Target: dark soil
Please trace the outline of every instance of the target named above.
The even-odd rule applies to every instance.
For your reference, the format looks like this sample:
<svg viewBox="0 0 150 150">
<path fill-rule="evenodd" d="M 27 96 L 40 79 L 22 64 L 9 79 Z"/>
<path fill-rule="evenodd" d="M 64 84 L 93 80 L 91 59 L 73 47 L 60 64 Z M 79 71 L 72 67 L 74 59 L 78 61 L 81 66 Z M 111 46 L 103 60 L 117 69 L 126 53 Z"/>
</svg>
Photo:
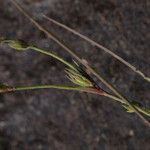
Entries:
<svg viewBox="0 0 150 150">
<path fill-rule="evenodd" d="M 52 90 L 40 90 L 36 91 L 30 91 L 5 94 L 0 94 L 0 150 L 95 150 L 150 150 L 150 129 L 144 125 L 142 121 L 134 114 L 129 114 L 117 103 L 105 98 L 83 93 Z M 150 95 L 149 91 L 150 87 L 148 83 L 134 73 L 129 69 L 107 54 L 83 41 L 77 37 L 55 26 L 42 18 L 41 12 L 65 24 L 90 37 L 113 51 L 143 71 L 148 77 L 150 74 L 149 28 L 150 20 L 149 17 L 150 4 L 148 0 L 128 0 L 124 1 L 120 0 L 29 0 L 23 1 L 19 0 L 23 7 L 35 17 L 43 26 L 59 35 L 61 39 L 69 43 L 81 57 L 86 58 L 89 62 L 94 67 L 113 84 L 130 99 L 134 99 L 141 102 L 145 107 L 150 107 L 150 103 L 149 99 Z M 63 65 L 51 58 L 31 51 L 20 53 L 13 50 L 1 44 L 0 51 L 0 82 L 15 85 L 26 85 L 64 83 L 68 82 L 65 76 Z M 38 30 L 11 4 L 9 0 L 0 0 L 0 37 L 23 39 L 45 49 L 54 51 L 66 59 L 71 62 L 72 58 L 55 43 L 47 38 L 45 35 Z"/>
</svg>

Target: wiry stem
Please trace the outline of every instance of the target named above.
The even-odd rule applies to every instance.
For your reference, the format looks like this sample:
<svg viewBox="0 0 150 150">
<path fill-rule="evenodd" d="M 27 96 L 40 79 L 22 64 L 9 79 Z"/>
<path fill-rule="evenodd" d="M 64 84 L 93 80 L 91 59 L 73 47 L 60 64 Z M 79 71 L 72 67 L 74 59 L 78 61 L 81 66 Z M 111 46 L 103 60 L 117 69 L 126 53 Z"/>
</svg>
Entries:
<svg viewBox="0 0 150 150">
<path fill-rule="evenodd" d="M 115 58 L 128 67 L 133 71 L 139 75 L 144 79 L 149 82 L 150 82 L 150 77 L 148 77 L 142 72 L 135 67 L 131 64 L 116 54 L 107 48 L 96 42 L 92 40 L 86 36 L 82 34 L 81 34 L 73 29 L 53 19 L 45 15 L 43 15 L 44 17 L 45 18 L 50 21 L 54 23 L 54 24 L 59 26 L 67 30 L 68 31 L 69 31 L 83 39 L 88 42 L 94 46 L 95 46 L 101 49 Z"/>
<path fill-rule="evenodd" d="M 111 94 L 106 93 L 103 95 L 109 98 L 119 102 L 123 104 L 125 104 L 125 102 L 121 99 Z"/>
<path fill-rule="evenodd" d="M 119 93 L 119 91 L 118 91 L 109 83 L 100 75 L 90 66 L 84 62 L 83 62 L 81 58 L 77 57 L 79 56 L 75 54 L 64 42 L 60 41 L 58 37 L 52 33 L 46 30 L 37 22 L 25 12 L 21 6 L 14 0 L 11 0 L 13 3 L 20 11 L 21 12 L 34 24 L 37 28 L 45 33 L 48 37 L 52 39 L 65 50 L 69 53 L 82 64 L 92 73 L 100 80 L 111 90 L 113 91 L 115 95 L 116 95 L 132 108 L 137 115 L 142 119 L 144 123 L 148 125 L 150 128 L 150 124 L 149 121 L 146 120 L 142 114 L 140 114 L 138 110 L 133 106 L 132 105 L 126 98 Z"/>
<path fill-rule="evenodd" d="M 100 90 L 98 90 L 92 87 L 88 87 L 74 86 L 57 85 L 36 85 L 34 86 L 23 86 L 9 87 L 9 90 L 3 89 L 0 91 L 0 93 L 14 92 L 19 91 L 33 90 L 44 89 L 52 89 L 67 90 L 78 91 L 90 93 L 99 95 L 103 96 L 105 92 L 104 92 Z"/>
<path fill-rule="evenodd" d="M 32 86 L 26 87 L 27 86 L 23 87 L 16 87 L 14 88 L 16 92 L 17 91 L 22 91 L 29 90 L 44 89 L 55 89 L 70 90 L 81 91 L 85 90 L 85 88 L 79 87 L 75 87 L 60 85 L 40 85 L 36 86 Z"/>
<path fill-rule="evenodd" d="M 52 57 L 58 60 L 70 68 L 74 70 L 75 70 L 75 67 L 62 58 L 57 55 L 47 51 L 45 51 L 42 49 L 32 46 L 29 47 L 29 48 L 36 51 L 41 53 Z"/>
<path fill-rule="evenodd" d="M 71 69 L 76 70 L 76 68 L 70 63 L 65 60 L 61 57 L 56 54 L 52 53 L 53 52 L 46 51 L 40 48 L 38 48 L 32 45 L 30 45 L 24 42 L 25 41 L 17 40 L 4 39 L 0 41 L 0 43 L 5 43 L 7 44 L 12 48 L 16 50 L 21 51 L 29 50 L 29 49 L 33 50 L 37 52 L 39 52 L 46 55 L 50 56 L 61 62 Z"/>
<path fill-rule="evenodd" d="M 67 90 L 80 91 L 84 92 L 91 93 L 103 96 L 109 97 L 109 98 L 119 102 L 124 103 L 124 101 L 123 101 L 117 97 L 112 95 L 105 92 L 92 87 L 88 87 L 74 86 L 57 85 L 35 85 L 33 86 L 18 86 L 14 87 L 10 86 L 4 86 L 1 88 L 0 89 L 0 93 L 14 92 L 19 91 L 33 90 L 44 89 L 54 89 Z"/>
</svg>

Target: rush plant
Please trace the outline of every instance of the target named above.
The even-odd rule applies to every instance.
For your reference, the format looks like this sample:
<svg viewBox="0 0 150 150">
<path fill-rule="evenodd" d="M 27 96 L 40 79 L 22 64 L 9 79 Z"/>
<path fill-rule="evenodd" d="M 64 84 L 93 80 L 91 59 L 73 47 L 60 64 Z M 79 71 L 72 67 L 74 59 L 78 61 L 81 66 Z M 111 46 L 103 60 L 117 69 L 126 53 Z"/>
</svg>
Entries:
<svg viewBox="0 0 150 150">
<path fill-rule="evenodd" d="M 65 85 L 46 85 L 28 86 L 30 87 L 22 86 L 23 87 L 4 85 L 6 84 L 0 84 L 0 93 L 14 92 L 19 91 L 28 90 L 43 89 L 52 88 L 57 89 L 72 90 L 90 93 L 95 94 L 99 96 L 103 96 L 107 97 L 112 100 L 114 100 L 118 102 L 125 108 L 128 113 L 135 113 L 142 119 L 144 123 L 150 127 L 150 122 L 146 119 L 144 115 L 145 115 L 150 118 L 150 109 L 143 106 L 138 102 L 133 100 L 129 100 L 125 97 L 105 79 L 90 66 L 86 61 L 82 59 L 76 54 L 74 52 L 71 47 L 67 44 L 61 41 L 57 36 L 43 28 L 42 26 L 29 15 L 24 11 L 24 10 L 16 1 L 12 0 L 12 3 L 34 24 L 37 28 L 45 33 L 48 37 L 49 38 L 53 40 L 66 51 L 71 55 L 74 60 L 75 61 L 69 62 L 67 61 L 60 56 L 59 56 L 51 51 L 47 51 L 43 49 L 37 47 L 32 44 L 27 43 L 23 41 L 19 40 L 1 39 L 1 44 L 6 44 L 13 49 L 17 50 L 18 51 L 25 51 L 30 50 L 47 55 L 54 58 L 64 64 L 66 68 L 64 68 L 64 70 L 68 78 L 72 83 L 72 85 L 71 86 Z M 150 82 L 150 78 L 145 76 L 143 73 L 117 55 L 112 52 L 106 48 L 95 42 L 87 37 L 64 25 L 46 16 L 43 16 L 47 19 L 55 24 L 60 26 L 75 34 L 94 45 L 100 48 L 114 57 L 124 64 L 126 65 L 135 72 L 142 77 L 148 82 Z M 101 88 L 97 82 L 93 79 L 91 75 L 94 75 L 100 81 L 104 84 L 105 84 L 108 89 L 112 91 L 113 94 L 109 93 L 106 89 Z"/>
</svg>

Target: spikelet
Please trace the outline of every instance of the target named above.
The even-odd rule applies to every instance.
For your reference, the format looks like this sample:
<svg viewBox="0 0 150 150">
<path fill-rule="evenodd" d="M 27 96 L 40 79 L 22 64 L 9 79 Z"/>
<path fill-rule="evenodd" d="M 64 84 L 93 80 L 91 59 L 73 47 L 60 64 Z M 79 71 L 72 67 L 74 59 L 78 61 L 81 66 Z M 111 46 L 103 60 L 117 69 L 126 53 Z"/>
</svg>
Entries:
<svg viewBox="0 0 150 150">
<path fill-rule="evenodd" d="M 68 79 L 73 83 L 82 87 L 93 87 L 93 83 L 79 72 L 78 70 L 74 70 L 70 69 L 67 68 L 65 71 L 67 74 Z"/>
<path fill-rule="evenodd" d="M 0 40 L 1 43 L 5 43 L 6 44 L 10 47 L 16 50 L 23 51 L 29 49 L 30 47 L 27 43 L 21 40 Z"/>
</svg>

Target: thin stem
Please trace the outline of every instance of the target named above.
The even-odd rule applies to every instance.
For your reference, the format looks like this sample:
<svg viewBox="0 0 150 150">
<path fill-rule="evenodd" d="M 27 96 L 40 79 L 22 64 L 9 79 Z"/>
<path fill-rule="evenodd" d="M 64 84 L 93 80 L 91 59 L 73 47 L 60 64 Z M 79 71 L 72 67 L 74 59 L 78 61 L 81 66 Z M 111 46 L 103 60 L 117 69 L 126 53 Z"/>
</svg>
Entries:
<svg viewBox="0 0 150 150">
<path fill-rule="evenodd" d="M 15 87 L 11 88 L 14 89 L 10 92 L 21 91 L 30 90 L 45 89 L 53 89 L 68 90 L 78 91 L 85 92 L 95 94 L 103 96 L 105 92 L 101 91 L 98 90 L 92 87 L 88 87 L 74 86 L 57 85 L 38 85 L 36 86 L 26 86 L 22 87 L 21 85 L 21 87 L 17 86 L 19 87 Z"/>
<path fill-rule="evenodd" d="M 44 89 L 58 89 L 67 90 L 71 90 L 80 91 L 85 90 L 85 88 L 79 87 L 66 86 L 62 85 L 39 85 L 35 86 L 31 86 L 17 87 L 14 88 L 16 92 L 17 91 L 22 91 L 29 90 Z"/>
<path fill-rule="evenodd" d="M 124 102 L 125 103 L 129 105 L 134 111 L 143 121 L 146 125 L 150 127 L 150 122 L 140 113 L 138 109 L 131 104 L 119 91 L 117 91 L 115 87 L 114 87 L 109 83 L 108 82 L 108 81 L 103 78 L 105 77 L 103 77 L 97 73 L 94 69 L 89 66 L 87 66 L 87 69 L 90 71 L 100 80 L 110 89 L 112 90 L 115 95 L 118 95 L 116 96 L 120 98 L 119 99 L 123 100 Z"/>
<path fill-rule="evenodd" d="M 107 48 L 96 42 L 92 40 L 86 36 L 82 34 L 80 34 L 80 33 L 65 25 L 45 15 L 43 15 L 43 17 L 52 22 L 56 25 L 57 25 L 67 30 L 68 31 L 69 31 L 83 39 L 88 42 L 94 46 L 95 46 L 103 50 L 107 53 L 114 57 L 115 58 L 128 67 L 133 71 L 139 75 L 144 79 L 149 82 L 150 82 L 150 77 L 144 76 L 146 75 L 131 64 L 116 54 Z"/>
<path fill-rule="evenodd" d="M 34 86 L 24 86 L 12 87 L 13 91 L 12 89 L 12 92 L 17 91 L 22 91 L 31 90 L 46 89 L 54 89 L 67 90 L 80 91 L 90 93 L 96 94 L 102 96 L 104 96 L 119 102 L 124 104 L 126 103 L 117 97 L 108 93 L 103 92 L 98 90 L 94 88 L 87 87 L 75 86 L 77 87 L 73 86 L 57 85 L 36 85 Z"/>
<path fill-rule="evenodd" d="M 59 40 L 58 37 L 51 32 L 46 30 L 47 29 L 43 29 L 45 28 L 43 27 L 36 21 L 26 12 L 24 10 L 20 5 L 17 1 L 16 3 L 16 0 L 11 0 L 11 1 L 22 14 L 24 14 L 24 16 L 26 16 L 38 29 L 46 34 L 48 38 L 49 38 L 55 41 L 55 42 L 69 53 L 76 59 L 80 62 L 81 61 L 79 57 L 68 47 L 67 46 L 64 42 Z"/>
<path fill-rule="evenodd" d="M 65 60 L 57 55 L 52 53 L 39 48 L 32 46 L 29 47 L 29 48 L 36 51 L 41 53 L 52 57 L 58 60 L 70 68 L 73 68 L 71 69 L 75 70 L 75 67 Z"/>
<path fill-rule="evenodd" d="M 104 96 L 119 102 L 125 104 L 123 100 L 122 102 L 122 99 L 120 99 L 117 97 L 113 95 L 103 92 L 91 87 L 91 88 L 89 87 L 73 86 L 57 85 L 36 85 L 34 86 L 22 86 L 10 87 L 13 89 L 9 92 L 22 91 L 31 90 L 46 89 L 54 89 L 67 90 L 80 91 L 90 93 L 96 94 L 102 96 Z"/>
<path fill-rule="evenodd" d="M 52 33 L 48 31 L 43 27 L 29 15 L 25 12 L 21 6 L 14 0 L 11 0 L 12 2 L 19 10 L 21 12 L 36 26 L 39 30 L 44 32 L 49 38 L 53 40 L 65 50 L 69 53 L 82 64 L 92 73 L 100 80 L 111 90 L 112 90 L 115 95 L 116 95 L 131 107 L 138 116 L 142 119 L 144 123 L 150 127 L 150 123 L 145 119 L 143 115 L 139 113 L 139 112 L 135 107 L 131 105 L 129 101 L 123 96 L 122 95 L 119 91 L 118 91 L 109 83 L 100 75 L 90 66 L 83 61 L 82 60 L 82 59 L 77 56 L 79 55 L 77 55 L 73 52 L 71 48 L 67 47 L 69 46 L 64 43 L 65 42 L 60 41 L 58 37 Z"/>
<path fill-rule="evenodd" d="M 106 93 L 103 95 L 109 98 L 119 102 L 125 104 L 125 102 L 121 99 L 113 95 Z"/>
</svg>

